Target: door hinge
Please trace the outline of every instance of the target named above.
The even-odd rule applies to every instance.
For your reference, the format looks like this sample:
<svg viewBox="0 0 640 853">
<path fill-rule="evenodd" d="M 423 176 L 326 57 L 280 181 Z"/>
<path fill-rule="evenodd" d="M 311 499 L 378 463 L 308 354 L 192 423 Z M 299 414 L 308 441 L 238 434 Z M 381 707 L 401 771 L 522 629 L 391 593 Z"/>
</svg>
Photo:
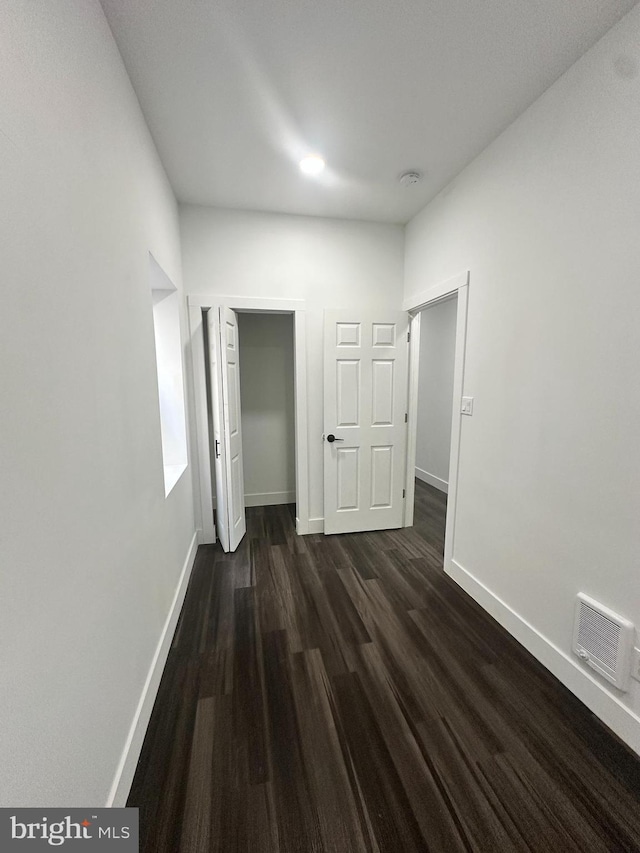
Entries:
<svg viewBox="0 0 640 853">
<path fill-rule="evenodd" d="M 407 490 L 403 489 L 403 496 L 402 494 L 403 499 L 405 499 L 406 491 Z"/>
<path fill-rule="evenodd" d="M 404 422 L 407 423 L 408 421 L 408 413 L 405 413 L 405 415 Z"/>
<path fill-rule="evenodd" d="M 411 337 L 411 333 L 412 332 L 408 331 L 407 336 L 407 341 L 410 342 Z"/>
</svg>

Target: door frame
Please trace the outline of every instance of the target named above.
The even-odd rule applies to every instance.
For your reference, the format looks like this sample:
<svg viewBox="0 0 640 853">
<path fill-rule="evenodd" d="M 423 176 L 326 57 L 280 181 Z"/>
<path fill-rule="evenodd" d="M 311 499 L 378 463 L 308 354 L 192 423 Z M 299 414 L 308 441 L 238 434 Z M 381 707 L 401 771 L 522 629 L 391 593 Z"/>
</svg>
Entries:
<svg viewBox="0 0 640 853">
<path fill-rule="evenodd" d="M 418 385 L 420 342 L 420 311 L 457 295 L 456 335 L 455 344 L 451 439 L 444 558 L 445 571 L 453 559 L 459 468 L 461 425 L 461 403 L 463 394 L 470 274 L 467 270 L 415 294 L 404 301 L 402 309 L 409 312 L 410 318 L 408 419 L 406 489 L 405 510 L 405 526 L 412 526 L 414 517 L 416 448 L 417 441 Z"/>
<path fill-rule="evenodd" d="M 294 382 L 296 498 L 296 531 L 300 536 L 309 532 L 309 491 L 307 410 L 306 323 L 306 301 L 302 300 L 221 295 L 192 294 L 187 296 L 191 349 L 193 366 L 194 399 L 198 478 L 194 478 L 194 498 L 196 506 L 196 517 L 201 543 L 210 544 L 216 541 L 213 520 L 212 476 L 207 405 L 203 322 L 202 312 L 218 306 L 241 312 L 273 314 L 292 314 L 294 323 Z"/>
</svg>

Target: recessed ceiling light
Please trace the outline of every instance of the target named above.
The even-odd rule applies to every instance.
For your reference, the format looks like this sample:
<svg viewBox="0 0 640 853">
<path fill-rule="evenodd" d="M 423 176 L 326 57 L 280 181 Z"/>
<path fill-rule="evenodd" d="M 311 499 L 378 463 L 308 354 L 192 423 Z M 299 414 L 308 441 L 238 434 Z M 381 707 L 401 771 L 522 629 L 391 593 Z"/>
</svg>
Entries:
<svg viewBox="0 0 640 853">
<path fill-rule="evenodd" d="M 320 174 L 325 169 L 325 162 L 323 158 L 316 154 L 310 155 L 304 158 L 299 162 L 299 166 L 302 172 L 307 175 L 316 176 Z"/>
</svg>

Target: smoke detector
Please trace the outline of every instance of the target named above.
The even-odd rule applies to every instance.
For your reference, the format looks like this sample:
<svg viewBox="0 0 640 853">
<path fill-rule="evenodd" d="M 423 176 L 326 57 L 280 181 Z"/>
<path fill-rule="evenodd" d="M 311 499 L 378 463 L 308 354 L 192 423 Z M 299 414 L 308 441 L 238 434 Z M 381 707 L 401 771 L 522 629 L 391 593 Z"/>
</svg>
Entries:
<svg viewBox="0 0 640 853">
<path fill-rule="evenodd" d="M 419 183 L 422 179 L 422 175 L 416 171 L 407 171 L 400 176 L 399 180 L 400 184 L 404 187 L 409 187 Z"/>
</svg>

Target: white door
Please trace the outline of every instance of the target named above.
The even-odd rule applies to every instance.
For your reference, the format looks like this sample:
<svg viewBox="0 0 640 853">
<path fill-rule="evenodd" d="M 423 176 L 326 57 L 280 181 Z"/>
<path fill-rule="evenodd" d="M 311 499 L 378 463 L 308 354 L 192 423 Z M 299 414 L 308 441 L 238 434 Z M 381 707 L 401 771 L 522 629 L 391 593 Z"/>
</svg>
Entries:
<svg viewBox="0 0 640 853">
<path fill-rule="evenodd" d="M 209 373 L 211 407 L 212 411 L 211 415 L 213 436 L 213 450 L 216 501 L 216 529 L 217 535 L 225 552 L 229 552 L 229 534 L 226 479 L 226 464 L 227 458 L 223 451 L 223 438 L 224 424 L 222 400 L 222 378 L 219 309 L 211 307 L 207 313 L 209 351 L 208 355 L 210 368 Z"/>
<path fill-rule="evenodd" d="M 224 551 L 235 551 L 246 531 L 243 476 L 240 397 L 238 326 L 235 312 L 226 308 L 211 308 L 208 313 L 212 413 L 214 440 L 216 491 L 216 528 Z"/>
<path fill-rule="evenodd" d="M 401 312 L 325 311 L 324 378 L 324 476 L 325 534 L 396 528 L 403 526 L 407 428 L 406 420 L 408 379 L 408 314 Z"/>
</svg>

